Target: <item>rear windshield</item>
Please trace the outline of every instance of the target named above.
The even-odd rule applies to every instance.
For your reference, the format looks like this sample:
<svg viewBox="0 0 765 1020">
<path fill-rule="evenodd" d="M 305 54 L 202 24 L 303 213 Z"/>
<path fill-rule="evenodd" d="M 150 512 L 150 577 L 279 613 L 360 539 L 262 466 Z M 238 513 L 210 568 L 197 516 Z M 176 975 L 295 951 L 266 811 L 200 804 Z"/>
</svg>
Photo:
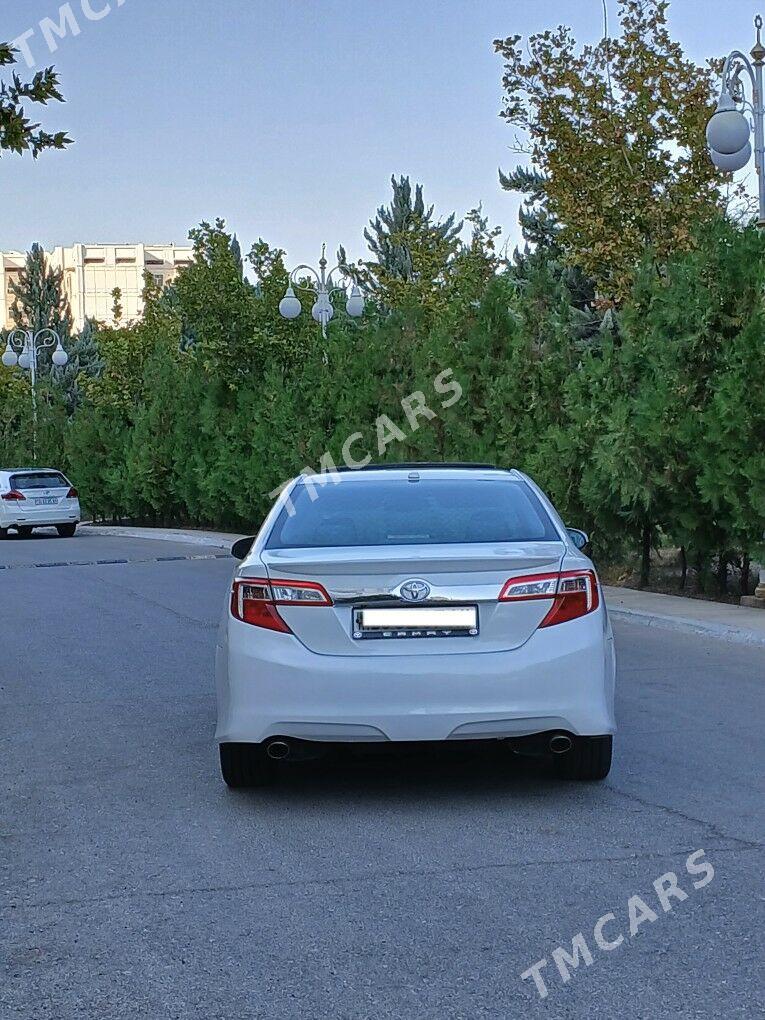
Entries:
<svg viewBox="0 0 765 1020">
<path fill-rule="evenodd" d="M 10 481 L 11 488 L 17 490 L 43 489 L 47 488 L 64 487 L 69 487 L 69 483 L 60 472 L 29 472 L 27 473 L 18 473 L 11 476 Z"/>
<path fill-rule="evenodd" d="M 423 476 L 417 483 L 402 479 L 343 479 L 338 484 L 325 478 L 320 484 L 298 483 L 291 497 L 294 514 L 285 506 L 278 517 L 267 542 L 267 548 L 312 548 L 336 546 L 366 546 L 543 541 L 560 540 L 551 520 L 535 493 L 525 483 L 508 479 L 429 479 Z"/>
</svg>

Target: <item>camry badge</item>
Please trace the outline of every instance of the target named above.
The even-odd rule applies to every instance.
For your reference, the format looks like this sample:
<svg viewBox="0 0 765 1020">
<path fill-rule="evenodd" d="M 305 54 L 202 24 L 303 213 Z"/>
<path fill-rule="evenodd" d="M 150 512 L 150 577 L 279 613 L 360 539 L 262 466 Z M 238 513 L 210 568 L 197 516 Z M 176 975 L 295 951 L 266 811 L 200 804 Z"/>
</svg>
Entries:
<svg viewBox="0 0 765 1020">
<path fill-rule="evenodd" d="M 399 588 L 399 594 L 402 599 L 411 602 L 420 602 L 428 598 L 431 592 L 431 588 L 429 584 L 421 579 L 412 579 L 403 583 Z"/>
</svg>

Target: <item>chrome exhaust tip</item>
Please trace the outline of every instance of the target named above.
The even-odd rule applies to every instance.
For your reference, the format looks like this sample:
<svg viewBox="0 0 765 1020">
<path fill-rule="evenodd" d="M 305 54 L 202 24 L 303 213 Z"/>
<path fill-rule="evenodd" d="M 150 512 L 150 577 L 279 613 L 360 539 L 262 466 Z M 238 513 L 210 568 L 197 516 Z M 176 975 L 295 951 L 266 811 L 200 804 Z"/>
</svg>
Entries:
<svg viewBox="0 0 765 1020">
<path fill-rule="evenodd" d="M 563 754 L 570 750 L 572 746 L 572 741 L 570 737 L 564 734 L 556 734 L 549 740 L 549 748 L 552 753 L 557 754 Z"/>
<path fill-rule="evenodd" d="M 274 760 L 285 760 L 290 754 L 290 746 L 286 741 L 280 740 L 273 740 L 267 744 L 266 751 L 268 757 Z"/>
</svg>

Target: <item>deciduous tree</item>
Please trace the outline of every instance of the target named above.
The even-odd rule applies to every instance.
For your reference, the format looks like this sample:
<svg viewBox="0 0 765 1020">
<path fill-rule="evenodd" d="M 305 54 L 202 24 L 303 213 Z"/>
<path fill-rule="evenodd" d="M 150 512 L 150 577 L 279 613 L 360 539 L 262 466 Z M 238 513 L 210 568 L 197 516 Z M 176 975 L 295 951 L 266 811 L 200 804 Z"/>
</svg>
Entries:
<svg viewBox="0 0 765 1020">
<path fill-rule="evenodd" d="M 29 82 L 23 81 L 14 70 L 6 80 L 0 80 L 0 158 L 5 151 L 21 155 L 29 151 L 35 159 L 44 151 L 50 149 L 63 149 L 72 142 L 65 132 L 49 133 L 25 116 L 25 103 L 36 105 L 47 105 L 50 101 L 65 102 L 59 88 L 58 74 L 50 67 L 36 73 Z M 18 52 L 8 43 L 0 43 L 0 69 L 10 67 L 16 63 Z"/>
<path fill-rule="evenodd" d="M 720 189 L 724 176 L 713 166 L 706 151 L 704 129 L 713 106 L 714 77 L 712 67 L 700 67 L 684 56 L 681 46 L 668 32 L 666 0 L 619 0 L 620 34 L 579 48 L 570 29 L 563 26 L 532 35 L 523 46 L 517 34 L 495 41 L 495 48 L 504 60 L 504 101 L 501 116 L 524 134 L 517 147 L 531 159 L 531 170 L 518 169 L 501 177 L 504 188 L 522 192 L 537 211 L 536 226 L 552 232 L 568 259 L 596 281 L 602 299 L 623 302 L 646 249 L 651 249 L 659 266 L 670 254 L 687 249 L 692 243 L 692 226 L 717 215 L 722 201 Z"/>
</svg>

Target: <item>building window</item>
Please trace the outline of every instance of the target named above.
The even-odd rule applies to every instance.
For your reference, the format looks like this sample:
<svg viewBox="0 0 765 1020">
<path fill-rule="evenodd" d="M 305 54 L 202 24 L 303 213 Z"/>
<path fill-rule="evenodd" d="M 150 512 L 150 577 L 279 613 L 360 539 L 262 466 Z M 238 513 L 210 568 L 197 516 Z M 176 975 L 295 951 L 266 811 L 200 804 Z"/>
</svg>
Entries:
<svg viewBox="0 0 765 1020">
<path fill-rule="evenodd" d="M 154 273 L 156 274 L 152 274 L 154 282 L 158 287 L 163 287 L 164 283 L 164 278 L 162 274 L 158 274 Z"/>
</svg>

